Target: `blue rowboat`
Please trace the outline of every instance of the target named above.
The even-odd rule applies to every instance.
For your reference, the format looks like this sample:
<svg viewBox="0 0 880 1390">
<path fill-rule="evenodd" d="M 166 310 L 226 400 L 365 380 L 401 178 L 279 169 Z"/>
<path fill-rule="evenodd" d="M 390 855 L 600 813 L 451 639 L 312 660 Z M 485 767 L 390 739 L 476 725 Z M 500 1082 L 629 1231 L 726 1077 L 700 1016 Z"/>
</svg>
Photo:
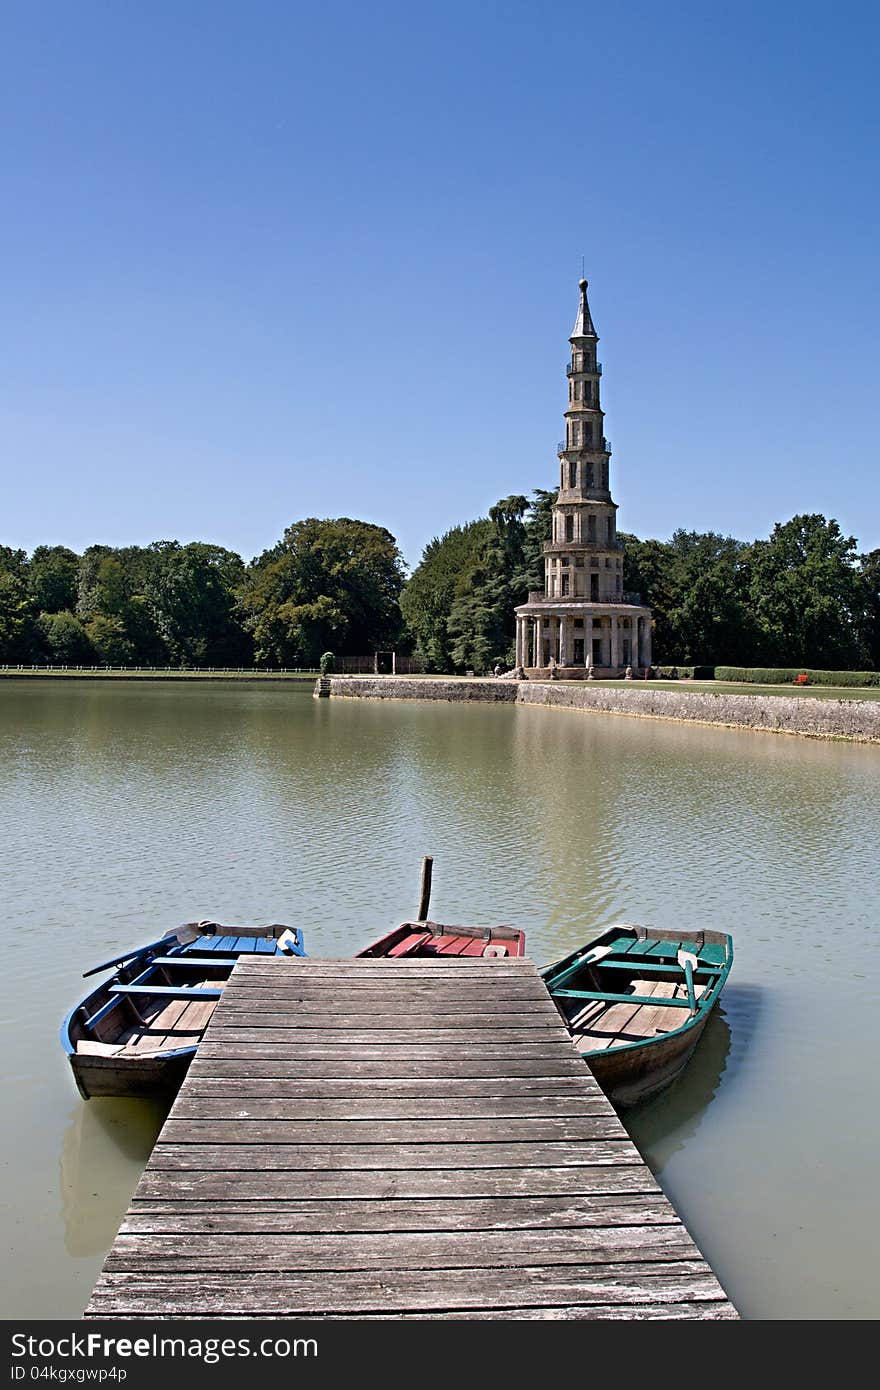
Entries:
<svg viewBox="0 0 880 1390">
<path fill-rule="evenodd" d="M 61 1027 L 61 1040 L 82 1096 L 144 1096 L 172 1092 L 180 1085 L 235 962 L 243 955 L 305 955 L 300 929 L 277 924 L 266 926 L 223 926 L 210 920 L 182 925 L 156 940 L 117 955 L 84 973 L 88 976 L 110 970 L 111 974 L 68 1013 Z"/>
<path fill-rule="evenodd" d="M 733 962 L 732 937 L 716 931 L 664 930 L 621 924 L 610 927 L 568 956 L 540 971 L 579 1051 L 609 1098 L 620 1108 L 650 1097 L 673 1082 L 689 1060 L 717 1003 Z"/>
</svg>

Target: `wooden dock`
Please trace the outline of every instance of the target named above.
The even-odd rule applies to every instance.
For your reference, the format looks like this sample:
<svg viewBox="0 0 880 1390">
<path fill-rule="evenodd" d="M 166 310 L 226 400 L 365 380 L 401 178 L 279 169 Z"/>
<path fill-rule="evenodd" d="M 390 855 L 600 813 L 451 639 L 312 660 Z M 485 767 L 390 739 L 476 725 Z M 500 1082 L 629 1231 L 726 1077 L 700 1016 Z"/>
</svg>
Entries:
<svg viewBox="0 0 880 1390">
<path fill-rule="evenodd" d="M 531 960 L 250 959 L 239 960 L 150 1159 L 84 1315 L 93 1318 L 227 1318 L 724 1319 L 738 1315 L 575 1049 Z"/>
</svg>

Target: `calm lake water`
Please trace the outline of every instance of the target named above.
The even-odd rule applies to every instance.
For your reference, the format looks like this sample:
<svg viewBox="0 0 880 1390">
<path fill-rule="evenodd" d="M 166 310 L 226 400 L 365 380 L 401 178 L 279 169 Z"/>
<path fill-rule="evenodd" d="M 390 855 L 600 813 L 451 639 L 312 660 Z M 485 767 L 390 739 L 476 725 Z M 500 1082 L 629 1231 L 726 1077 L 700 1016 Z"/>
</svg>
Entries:
<svg viewBox="0 0 880 1390">
<path fill-rule="evenodd" d="M 348 954 L 415 913 L 421 855 L 435 855 L 432 917 L 451 922 L 506 922 L 526 929 L 530 955 L 542 965 L 617 919 L 663 926 L 702 924 L 734 933 L 736 961 L 720 1007 L 684 1077 L 667 1093 L 627 1116 L 633 1137 L 744 1316 L 755 1318 L 875 1318 L 880 1316 L 878 1161 L 880 1155 L 878 953 L 880 929 L 880 749 L 571 712 L 523 708 L 312 700 L 309 687 L 4 681 L 0 683 L 0 805 L 6 957 L 2 1065 L 4 1246 L 3 1316 L 79 1317 L 162 1122 L 161 1107 L 139 1102 L 79 1099 L 57 1040 L 61 1017 L 84 990 L 81 972 L 111 954 L 190 919 L 297 923 L 312 954 Z"/>
</svg>

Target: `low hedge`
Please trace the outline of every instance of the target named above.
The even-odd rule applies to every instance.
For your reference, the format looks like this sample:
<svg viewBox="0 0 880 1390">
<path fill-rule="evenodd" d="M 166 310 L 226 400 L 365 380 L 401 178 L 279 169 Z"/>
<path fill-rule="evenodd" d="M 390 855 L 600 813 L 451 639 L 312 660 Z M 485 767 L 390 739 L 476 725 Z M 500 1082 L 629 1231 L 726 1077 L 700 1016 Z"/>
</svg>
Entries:
<svg viewBox="0 0 880 1390">
<path fill-rule="evenodd" d="M 815 685 L 849 687 L 863 687 L 880 686 L 880 671 L 826 671 L 807 668 L 746 668 L 718 666 L 714 670 L 715 679 L 719 681 L 766 684 L 792 684 L 799 675 L 806 674 L 809 684 Z"/>
<path fill-rule="evenodd" d="M 715 678 L 715 667 L 704 665 L 691 666 L 690 665 L 661 665 L 654 668 L 662 678 L 668 679 L 673 678 L 673 671 L 677 672 L 678 678 L 684 679 L 711 680 Z"/>
</svg>

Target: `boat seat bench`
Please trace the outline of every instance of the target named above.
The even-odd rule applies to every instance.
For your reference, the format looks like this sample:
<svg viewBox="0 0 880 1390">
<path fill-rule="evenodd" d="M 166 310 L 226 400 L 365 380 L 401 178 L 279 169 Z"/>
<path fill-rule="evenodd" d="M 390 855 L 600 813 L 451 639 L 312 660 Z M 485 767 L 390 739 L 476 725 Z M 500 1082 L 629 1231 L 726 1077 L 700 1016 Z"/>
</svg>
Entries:
<svg viewBox="0 0 880 1390">
<path fill-rule="evenodd" d="M 222 954 L 276 954 L 276 941 L 250 936 L 218 935 L 213 936 L 205 935 L 199 938 L 198 946 L 201 951 Z M 296 937 L 299 941 L 299 932 Z"/>
<path fill-rule="evenodd" d="M 606 958 L 596 963 L 603 969 L 610 968 L 620 970 L 626 970 L 632 973 L 668 973 L 669 971 L 682 969 L 675 961 L 665 964 L 654 964 L 641 960 L 620 961 Z M 720 974 L 723 967 L 719 966 L 706 964 L 699 960 L 694 973 Z"/>
<path fill-rule="evenodd" d="M 605 991 L 594 991 L 559 989 L 552 992 L 554 997 L 570 998 L 582 1000 L 600 1001 L 614 1003 L 655 1005 L 658 997 L 643 995 L 616 993 Z M 666 998 L 664 1002 L 664 1006 L 683 1008 L 691 1008 L 689 1000 Z"/>
<path fill-rule="evenodd" d="M 169 967 L 176 967 L 180 966 L 189 968 L 206 967 L 220 968 L 229 966 L 233 963 L 216 956 L 198 956 L 186 954 L 178 956 L 158 957 L 153 958 L 151 962 L 152 966 Z"/>
<path fill-rule="evenodd" d="M 127 985 L 113 985 L 111 989 L 111 994 L 125 996 L 161 996 L 168 998 L 189 1000 L 194 999 L 221 999 L 223 991 L 221 987 L 211 988 L 178 986 L 146 985 L 131 986 Z"/>
</svg>

